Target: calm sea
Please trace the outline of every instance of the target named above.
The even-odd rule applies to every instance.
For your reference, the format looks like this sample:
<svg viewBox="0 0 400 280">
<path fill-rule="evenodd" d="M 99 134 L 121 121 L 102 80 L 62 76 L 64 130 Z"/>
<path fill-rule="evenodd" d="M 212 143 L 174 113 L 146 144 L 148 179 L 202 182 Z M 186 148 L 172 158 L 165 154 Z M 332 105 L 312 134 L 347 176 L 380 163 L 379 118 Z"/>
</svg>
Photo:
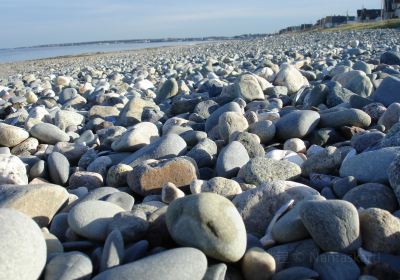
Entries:
<svg viewBox="0 0 400 280">
<path fill-rule="evenodd" d="M 152 48 L 156 47 L 186 45 L 192 45 L 202 43 L 207 43 L 207 41 L 196 41 L 186 42 L 176 41 L 174 42 L 141 43 L 105 43 L 70 46 L 62 46 L 40 47 L 33 47 L 9 49 L 0 49 L 0 63 L 14 62 L 19 61 L 30 60 L 63 56 L 84 54 L 88 53 L 120 51 L 138 49 Z"/>
</svg>

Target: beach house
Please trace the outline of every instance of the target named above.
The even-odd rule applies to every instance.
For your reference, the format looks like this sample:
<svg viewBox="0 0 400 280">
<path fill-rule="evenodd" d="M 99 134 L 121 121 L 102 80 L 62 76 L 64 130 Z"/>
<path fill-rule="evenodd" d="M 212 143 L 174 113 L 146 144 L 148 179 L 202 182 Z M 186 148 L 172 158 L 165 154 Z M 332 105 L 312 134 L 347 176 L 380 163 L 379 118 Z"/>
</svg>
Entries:
<svg viewBox="0 0 400 280">
<path fill-rule="evenodd" d="M 383 4 L 384 16 L 385 19 L 398 18 L 400 18 L 400 0 L 383 0 Z"/>
</svg>

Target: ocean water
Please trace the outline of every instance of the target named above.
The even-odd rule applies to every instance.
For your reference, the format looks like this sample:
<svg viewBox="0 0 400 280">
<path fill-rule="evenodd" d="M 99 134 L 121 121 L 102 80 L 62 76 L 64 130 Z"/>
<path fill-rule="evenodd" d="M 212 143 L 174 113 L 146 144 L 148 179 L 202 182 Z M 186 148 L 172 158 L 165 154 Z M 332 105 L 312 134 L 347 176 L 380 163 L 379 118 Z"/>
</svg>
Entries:
<svg viewBox="0 0 400 280">
<path fill-rule="evenodd" d="M 140 43 L 108 43 L 90 44 L 71 46 L 61 46 L 39 47 L 32 47 L 8 49 L 0 49 L 0 63 L 15 62 L 20 61 L 31 60 L 55 57 L 64 56 L 84 54 L 88 53 L 105 52 L 122 51 L 129 50 L 150 48 L 167 46 L 190 45 L 211 42 L 209 41 L 188 41 L 184 42 L 180 41 L 175 41 L 173 42 Z"/>
</svg>

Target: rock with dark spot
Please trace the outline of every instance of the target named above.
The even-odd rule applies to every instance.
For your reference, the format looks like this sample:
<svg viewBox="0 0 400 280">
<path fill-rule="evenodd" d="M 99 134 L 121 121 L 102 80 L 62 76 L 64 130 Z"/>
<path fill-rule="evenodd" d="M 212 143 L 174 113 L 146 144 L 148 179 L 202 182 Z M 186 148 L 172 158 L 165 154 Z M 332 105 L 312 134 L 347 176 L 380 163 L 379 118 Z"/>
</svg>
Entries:
<svg viewBox="0 0 400 280">
<path fill-rule="evenodd" d="M 173 239 L 179 244 L 183 246 L 189 246 L 201 249 L 206 255 L 225 262 L 236 262 L 244 255 L 247 241 L 245 227 L 242 219 L 236 208 L 228 199 L 213 193 L 202 193 L 200 194 L 187 196 L 176 200 L 169 205 L 166 218 L 168 229 Z"/>
</svg>

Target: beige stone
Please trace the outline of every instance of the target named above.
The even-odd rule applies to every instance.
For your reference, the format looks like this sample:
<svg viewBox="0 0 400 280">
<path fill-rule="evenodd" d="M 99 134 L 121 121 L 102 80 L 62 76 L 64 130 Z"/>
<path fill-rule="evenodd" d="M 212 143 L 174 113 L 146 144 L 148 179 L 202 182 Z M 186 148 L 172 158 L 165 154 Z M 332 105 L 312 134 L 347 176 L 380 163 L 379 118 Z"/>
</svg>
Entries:
<svg viewBox="0 0 400 280">
<path fill-rule="evenodd" d="M 20 155 L 26 153 L 32 154 L 35 153 L 39 144 L 39 142 L 36 138 L 32 138 L 32 137 L 27 139 L 13 148 L 10 152 L 14 155 Z"/>
<path fill-rule="evenodd" d="M 128 184 L 132 190 L 139 194 L 144 195 L 151 193 L 160 194 L 162 186 L 169 182 L 173 183 L 178 187 L 188 186 L 192 181 L 198 177 L 198 170 L 197 165 L 194 160 L 188 157 L 175 157 L 177 158 L 157 161 L 158 160 L 147 161 L 133 168 L 133 169 L 128 175 Z"/>
<path fill-rule="evenodd" d="M 19 144 L 25 140 L 29 137 L 29 133 L 25 130 L 21 128 L 14 126 L 2 123 L 0 123 L 0 146 L 11 147 L 13 147 Z"/>
<path fill-rule="evenodd" d="M 73 189 L 80 187 L 85 187 L 89 189 L 90 190 L 99 188 L 103 186 L 103 178 L 99 173 L 84 171 L 78 171 L 71 175 L 71 176 L 69 180 L 69 187 Z"/>
<path fill-rule="evenodd" d="M 139 98 L 135 97 L 130 100 L 126 105 L 122 111 L 118 120 L 117 125 L 120 125 L 125 127 L 133 125 L 138 123 L 141 122 L 141 119 L 143 111 L 145 107 L 154 108 L 158 108 L 158 107 L 154 102 L 150 100 L 146 100 Z"/>
<path fill-rule="evenodd" d="M 260 248 L 253 247 L 248 250 L 247 251 L 244 256 L 241 263 L 242 267 L 242 272 L 246 280 L 266 280 L 271 279 L 275 272 L 276 268 L 276 264 L 275 260 L 271 255 Z"/>
<path fill-rule="evenodd" d="M 92 107 L 89 112 L 90 117 L 94 118 L 95 117 L 105 118 L 108 117 L 118 117 L 120 112 L 119 111 L 116 107 L 112 106 L 104 106 L 96 105 Z"/>
<path fill-rule="evenodd" d="M 361 211 L 360 215 L 360 219 L 361 233 L 363 241 L 363 248 L 367 250 L 375 252 L 379 252 L 391 254 L 396 254 L 400 253 L 400 219 L 394 216 L 388 211 L 376 208 L 370 208 L 365 210 Z"/>
<path fill-rule="evenodd" d="M 58 76 L 56 81 L 57 85 L 62 86 L 68 86 L 71 82 L 72 78 L 71 77 L 63 76 Z"/>
<path fill-rule="evenodd" d="M 46 226 L 50 223 L 54 215 L 61 209 L 68 199 L 68 192 L 61 186 L 50 184 L 44 184 L 36 185 L 30 184 L 32 185 L 20 185 L 16 186 L 12 185 L 0 185 L 0 197 L 2 197 L 0 204 L 0 208 L 13 208 L 27 215 L 37 222 L 41 227 Z"/>
<path fill-rule="evenodd" d="M 121 187 L 127 185 L 127 174 L 134 169 L 130 166 L 125 164 L 117 164 L 119 165 L 112 166 L 108 171 L 106 181 L 109 186 L 116 187 Z"/>
</svg>

